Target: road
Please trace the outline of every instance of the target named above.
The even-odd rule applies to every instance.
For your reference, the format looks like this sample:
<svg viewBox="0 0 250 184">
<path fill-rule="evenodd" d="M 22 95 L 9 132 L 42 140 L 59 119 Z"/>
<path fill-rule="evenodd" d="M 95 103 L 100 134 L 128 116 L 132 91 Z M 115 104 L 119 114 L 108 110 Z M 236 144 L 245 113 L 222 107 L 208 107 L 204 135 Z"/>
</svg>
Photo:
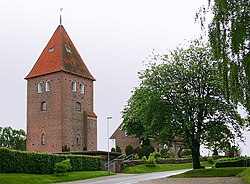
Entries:
<svg viewBox="0 0 250 184">
<path fill-rule="evenodd" d="M 87 184 L 85 183 L 92 184 L 134 184 L 143 181 L 155 179 L 164 178 L 173 175 L 179 174 L 187 171 L 192 169 L 184 169 L 186 170 L 167 171 L 163 172 L 159 172 L 144 174 L 120 174 L 109 176 L 96 178 L 84 180 L 62 183 L 65 184 Z"/>
</svg>

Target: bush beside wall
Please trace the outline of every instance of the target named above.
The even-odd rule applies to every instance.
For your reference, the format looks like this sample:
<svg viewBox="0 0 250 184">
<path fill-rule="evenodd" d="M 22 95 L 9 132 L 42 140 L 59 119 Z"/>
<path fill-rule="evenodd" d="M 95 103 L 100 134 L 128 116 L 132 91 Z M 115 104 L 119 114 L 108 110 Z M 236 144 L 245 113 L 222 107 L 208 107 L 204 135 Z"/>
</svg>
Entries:
<svg viewBox="0 0 250 184">
<path fill-rule="evenodd" d="M 216 168 L 227 167 L 249 167 L 250 165 L 250 159 L 242 159 L 238 160 L 227 161 L 221 162 L 217 162 L 215 165 Z"/>
<path fill-rule="evenodd" d="M 64 160 L 69 159 L 72 166 L 72 169 L 69 171 L 90 171 L 101 170 L 101 159 L 98 157 L 89 156 L 81 155 L 61 155 L 44 153 L 26 152 L 12 150 L 5 148 L 0 148 L 0 173 L 33 173 L 48 174 L 53 173 L 55 164 Z"/>
</svg>

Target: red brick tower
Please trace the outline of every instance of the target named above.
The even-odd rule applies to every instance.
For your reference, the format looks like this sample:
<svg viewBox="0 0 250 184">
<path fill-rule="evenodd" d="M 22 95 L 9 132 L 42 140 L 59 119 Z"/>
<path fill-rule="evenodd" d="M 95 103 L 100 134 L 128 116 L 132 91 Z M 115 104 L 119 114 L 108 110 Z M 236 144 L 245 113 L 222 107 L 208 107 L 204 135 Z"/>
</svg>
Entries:
<svg viewBox="0 0 250 184">
<path fill-rule="evenodd" d="M 57 152 L 61 152 L 70 148 L 70 151 L 97 150 L 97 118 L 93 110 L 93 82 L 95 80 L 84 63 L 68 35 L 62 25 L 59 25 L 37 61 L 32 69 L 25 79 L 27 80 L 27 151 L 31 151 L 48 152 L 52 153 Z"/>
</svg>

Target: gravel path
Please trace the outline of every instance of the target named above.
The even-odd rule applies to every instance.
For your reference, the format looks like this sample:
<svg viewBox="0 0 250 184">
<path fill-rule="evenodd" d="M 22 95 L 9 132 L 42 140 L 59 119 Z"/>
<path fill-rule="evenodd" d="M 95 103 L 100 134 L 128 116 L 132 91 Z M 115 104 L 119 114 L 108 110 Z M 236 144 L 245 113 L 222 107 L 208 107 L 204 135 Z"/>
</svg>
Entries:
<svg viewBox="0 0 250 184">
<path fill-rule="evenodd" d="M 244 183 L 240 178 L 234 177 L 210 177 L 208 178 L 164 178 L 151 180 L 139 182 L 138 184 L 244 184 Z"/>
</svg>

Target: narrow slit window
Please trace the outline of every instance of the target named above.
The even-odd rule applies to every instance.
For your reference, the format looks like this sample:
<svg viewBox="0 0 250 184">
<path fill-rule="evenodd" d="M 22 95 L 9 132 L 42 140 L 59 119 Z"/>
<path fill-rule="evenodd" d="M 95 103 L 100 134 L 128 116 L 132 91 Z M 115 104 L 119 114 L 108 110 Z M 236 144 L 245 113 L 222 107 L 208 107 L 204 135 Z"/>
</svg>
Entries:
<svg viewBox="0 0 250 184">
<path fill-rule="evenodd" d="M 46 111 L 47 109 L 47 103 L 45 101 L 41 103 L 41 111 Z"/>
<path fill-rule="evenodd" d="M 72 91 L 75 92 L 76 92 L 76 83 L 77 82 L 73 81 L 71 87 Z"/>
<path fill-rule="evenodd" d="M 51 90 L 51 81 L 49 80 L 47 80 L 45 84 L 45 91 L 47 92 Z"/>
<path fill-rule="evenodd" d="M 84 90 L 84 84 L 80 84 L 80 93 L 83 94 L 84 94 L 85 90 L 84 92 L 85 88 Z"/>
<path fill-rule="evenodd" d="M 38 89 L 38 93 L 42 93 L 42 90 L 43 86 L 42 82 L 39 82 L 37 87 L 38 87 L 37 91 Z"/>
<path fill-rule="evenodd" d="M 76 145 L 80 145 L 80 134 L 77 134 L 76 141 Z"/>
<path fill-rule="evenodd" d="M 45 139 L 45 135 L 44 132 L 41 136 L 41 145 L 45 145 L 46 141 Z"/>
<path fill-rule="evenodd" d="M 81 110 L 81 103 L 77 102 L 75 104 L 75 111 L 76 111 L 80 112 Z"/>
</svg>

